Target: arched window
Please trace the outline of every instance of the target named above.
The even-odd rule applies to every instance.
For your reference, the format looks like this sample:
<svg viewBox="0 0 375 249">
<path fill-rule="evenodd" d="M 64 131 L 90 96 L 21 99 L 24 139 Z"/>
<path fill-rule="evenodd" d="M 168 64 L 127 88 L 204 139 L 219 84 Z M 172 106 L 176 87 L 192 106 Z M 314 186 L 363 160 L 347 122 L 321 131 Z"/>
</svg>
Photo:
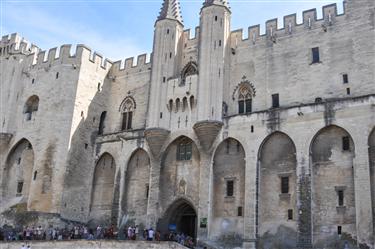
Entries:
<svg viewBox="0 0 375 249">
<path fill-rule="evenodd" d="M 105 124 L 105 120 L 107 112 L 105 111 L 104 110 L 101 114 L 100 118 L 99 125 L 98 135 L 102 135 L 104 130 Z"/>
<path fill-rule="evenodd" d="M 190 100 L 190 108 L 193 109 L 195 103 L 194 96 L 191 96 L 189 100 Z"/>
<path fill-rule="evenodd" d="M 178 97 L 176 100 L 176 110 L 174 111 L 178 112 L 180 107 L 180 100 Z"/>
<path fill-rule="evenodd" d="M 121 129 L 124 130 L 128 130 L 132 129 L 132 125 L 133 113 L 135 109 L 135 102 L 133 98 L 129 97 L 128 97 L 126 98 L 125 98 L 121 106 L 122 118 L 122 124 Z"/>
<path fill-rule="evenodd" d="M 181 84 L 179 85 L 185 85 L 187 77 L 193 75 L 198 74 L 198 68 L 196 63 L 194 62 L 189 62 L 184 68 L 182 71 L 181 76 Z"/>
<path fill-rule="evenodd" d="M 252 110 L 252 95 L 250 90 L 247 86 L 243 86 L 239 89 L 238 102 L 238 106 L 239 114 L 248 113 L 250 113 Z"/>
<path fill-rule="evenodd" d="M 168 107 L 169 111 L 172 111 L 173 109 L 173 100 L 171 99 L 170 98 Z"/>
<path fill-rule="evenodd" d="M 34 112 L 38 111 L 39 101 L 39 97 L 35 95 L 32 95 L 26 102 L 24 108 L 24 112 L 26 115 L 26 120 L 31 120 L 32 116 Z"/>
<path fill-rule="evenodd" d="M 187 97 L 184 97 L 182 103 L 182 111 L 184 112 L 186 109 L 188 105 Z"/>
<path fill-rule="evenodd" d="M 192 141 L 189 139 L 183 139 L 178 143 L 177 152 L 177 159 L 178 161 L 191 160 L 192 156 Z"/>
</svg>

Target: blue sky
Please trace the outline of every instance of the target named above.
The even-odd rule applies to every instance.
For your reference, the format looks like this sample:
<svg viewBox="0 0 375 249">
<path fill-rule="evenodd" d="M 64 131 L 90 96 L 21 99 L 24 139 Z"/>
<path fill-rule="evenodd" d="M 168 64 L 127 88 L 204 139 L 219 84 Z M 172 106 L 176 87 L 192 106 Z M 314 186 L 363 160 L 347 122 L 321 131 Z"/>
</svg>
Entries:
<svg viewBox="0 0 375 249">
<path fill-rule="evenodd" d="M 150 53 L 152 49 L 154 23 L 161 7 L 162 0 L 1 0 L 1 35 L 17 32 L 31 42 L 44 49 L 55 47 L 65 44 L 84 44 L 112 60 L 116 60 L 134 56 L 144 53 Z M 233 0 L 229 2 L 232 12 L 232 30 L 242 28 L 246 30 L 249 26 L 260 24 L 263 31 L 266 20 L 279 18 L 279 24 L 282 25 L 282 17 L 289 14 L 297 13 L 297 19 L 301 20 L 303 10 L 317 8 L 319 19 L 322 15 L 321 7 L 328 4 L 337 3 L 339 13 L 342 13 L 342 0 Z M 180 0 L 185 29 L 193 28 L 199 25 L 199 12 L 204 0 Z"/>
</svg>

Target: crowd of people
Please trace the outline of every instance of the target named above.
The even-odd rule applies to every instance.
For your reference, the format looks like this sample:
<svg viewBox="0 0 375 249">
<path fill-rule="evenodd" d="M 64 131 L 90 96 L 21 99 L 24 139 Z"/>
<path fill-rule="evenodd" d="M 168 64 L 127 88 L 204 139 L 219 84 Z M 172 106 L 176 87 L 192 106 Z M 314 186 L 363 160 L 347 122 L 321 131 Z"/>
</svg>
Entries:
<svg viewBox="0 0 375 249">
<path fill-rule="evenodd" d="M 119 230 L 114 225 L 106 226 L 98 225 L 95 229 L 89 228 L 83 225 L 77 225 L 70 228 L 56 228 L 51 226 L 47 228 L 44 228 L 40 226 L 29 226 L 17 229 L 9 227 L 0 228 L 0 240 L 11 241 L 51 240 L 78 240 L 82 239 L 89 240 L 100 240 L 104 239 L 109 240 L 121 239 L 130 240 L 162 241 L 174 241 L 188 247 L 192 248 L 194 244 L 193 238 L 182 233 L 178 233 L 174 231 L 170 231 L 169 234 L 165 234 L 162 236 L 160 232 L 151 228 L 145 229 L 141 229 L 137 226 L 129 226 Z"/>
</svg>

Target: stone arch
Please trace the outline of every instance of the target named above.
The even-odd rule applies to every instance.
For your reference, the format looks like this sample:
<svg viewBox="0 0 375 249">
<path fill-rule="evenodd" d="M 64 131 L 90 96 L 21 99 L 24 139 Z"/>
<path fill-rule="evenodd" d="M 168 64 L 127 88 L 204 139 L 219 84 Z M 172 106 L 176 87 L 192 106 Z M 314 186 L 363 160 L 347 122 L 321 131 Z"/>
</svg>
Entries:
<svg viewBox="0 0 375 249">
<path fill-rule="evenodd" d="M 243 238 L 244 215 L 245 185 L 245 170 L 246 166 L 245 159 L 245 151 L 241 143 L 237 140 L 233 138 L 227 138 L 219 144 L 215 152 L 213 160 L 213 182 L 212 186 L 213 198 L 212 203 L 213 207 L 210 236 L 226 238 L 230 240 L 237 240 Z"/>
<path fill-rule="evenodd" d="M 190 95 L 189 102 L 189 103 L 191 110 L 195 107 L 195 100 L 193 94 L 191 97 Z"/>
<path fill-rule="evenodd" d="M 150 160 L 149 156 L 145 150 L 141 149 L 138 149 L 132 153 L 128 162 L 127 169 L 125 174 L 124 195 L 122 206 L 122 208 L 128 217 L 128 221 L 135 224 L 139 225 L 141 224 L 145 225 L 146 221 L 147 209 L 149 192 L 150 170 Z"/>
<path fill-rule="evenodd" d="M 29 140 L 23 138 L 15 144 L 8 154 L 5 164 L 5 167 L 3 177 L 3 199 L 10 199 L 16 197 L 22 197 L 22 202 L 28 203 L 29 199 L 32 182 L 38 180 L 37 176 L 33 181 L 34 157 L 34 152 L 33 147 Z"/>
<path fill-rule="evenodd" d="M 348 132 L 342 128 L 334 125 L 330 125 L 319 130 L 312 140 L 310 147 L 310 152 L 312 191 L 312 202 L 313 242 L 314 246 L 321 247 L 328 247 L 333 246 L 344 247 L 344 239 L 340 240 L 341 236 L 338 235 L 338 231 L 356 237 L 356 218 L 353 159 L 355 155 L 355 148 L 353 140 Z M 336 241 L 336 245 L 330 244 Z"/>
<path fill-rule="evenodd" d="M 199 184 L 200 170 L 200 156 L 199 151 L 194 141 L 188 137 L 184 136 L 180 136 L 167 145 L 162 155 L 160 175 L 160 203 L 163 211 L 165 210 L 172 200 L 178 197 L 185 197 L 192 200 L 193 204 L 197 204 L 199 199 Z M 180 187 L 181 180 L 185 181 L 184 184 L 184 188 L 185 192 L 181 194 Z"/>
<path fill-rule="evenodd" d="M 287 248 L 292 248 L 296 247 L 297 227 L 297 178 L 296 173 L 297 165 L 295 144 L 287 134 L 277 131 L 266 137 L 259 148 L 258 159 L 258 210 L 258 224 L 259 242 L 262 248 L 274 248 L 278 247 Z"/>
<path fill-rule="evenodd" d="M 197 232 L 197 211 L 193 203 L 187 198 L 183 197 L 179 197 L 169 205 L 166 209 L 164 213 L 158 221 L 157 226 L 158 231 L 160 231 L 162 235 L 167 235 L 170 230 L 190 236 L 193 238 L 196 238 Z"/>
<path fill-rule="evenodd" d="M 121 128 L 121 130 L 131 130 L 133 127 L 133 120 L 134 114 L 136 107 L 136 103 L 134 98 L 130 96 L 127 96 L 122 102 L 119 109 L 122 115 Z"/>
<path fill-rule="evenodd" d="M 370 173 L 370 179 L 372 198 L 372 204 L 373 214 L 373 218 L 374 230 L 375 228 L 375 127 L 374 127 L 368 138 L 369 153 Z"/>
<path fill-rule="evenodd" d="M 93 180 L 91 199 L 90 212 L 90 218 L 100 223 L 104 223 L 109 224 L 112 220 L 113 216 L 112 212 L 115 208 L 113 207 L 114 203 L 114 188 L 115 180 L 116 164 L 114 159 L 112 155 L 106 152 L 101 155 L 101 156 L 97 162 L 95 168 Z"/>
<path fill-rule="evenodd" d="M 185 85 L 186 83 L 186 78 L 189 76 L 193 75 L 198 74 L 198 67 L 196 63 L 194 62 L 188 62 L 183 69 L 181 73 L 181 85 Z"/>
</svg>

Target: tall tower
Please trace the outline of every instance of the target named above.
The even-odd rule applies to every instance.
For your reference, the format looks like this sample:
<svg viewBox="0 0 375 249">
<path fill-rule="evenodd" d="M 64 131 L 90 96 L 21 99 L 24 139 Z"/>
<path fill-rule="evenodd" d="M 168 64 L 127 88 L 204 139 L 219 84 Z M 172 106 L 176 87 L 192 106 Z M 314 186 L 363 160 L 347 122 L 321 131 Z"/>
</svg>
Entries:
<svg viewBox="0 0 375 249">
<path fill-rule="evenodd" d="M 225 77 L 228 77 L 228 71 L 226 68 L 229 64 L 224 62 L 229 58 L 230 18 L 231 13 L 226 0 L 206 0 L 203 5 L 200 15 L 200 30 L 199 53 L 199 63 L 198 106 L 198 123 L 193 127 L 200 138 L 204 138 L 201 142 L 204 147 L 209 148 L 221 128 L 222 120 L 223 86 L 225 81 Z"/>
<path fill-rule="evenodd" d="M 166 104 L 163 98 L 166 88 L 168 78 L 176 75 L 177 68 L 180 56 L 179 48 L 181 39 L 183 32 L 183 21 L 180 12 L 180 8 L 178 0 L 164 0 L 159 16 L 155 24 L 153 49 L 151 83 L 151 92 L 149 105 L 148 122 L 148 128 L 155 128 L 157 127 L 164 128 L 168 127 L 159 127 L 160 119 L 161 105 Z"/>
</svg>

